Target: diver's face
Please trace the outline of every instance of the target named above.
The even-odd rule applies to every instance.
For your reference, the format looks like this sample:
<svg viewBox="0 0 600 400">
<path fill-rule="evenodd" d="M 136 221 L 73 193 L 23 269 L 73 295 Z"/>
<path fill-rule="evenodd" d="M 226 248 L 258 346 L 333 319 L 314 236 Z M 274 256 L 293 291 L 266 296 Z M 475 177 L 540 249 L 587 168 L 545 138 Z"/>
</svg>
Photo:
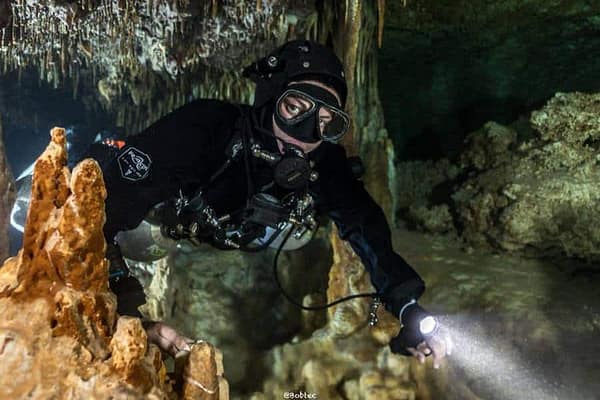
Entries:
<svg viewBox="0 0 600 400">
<path fill-rule="evenodd" d="M 275 121 L 275 117 L 273 115 L 273 131 L 276 137 L 279 150 L 283 153 L 283 141 L 301 148 L 306 154 L 317 148 L 322 142 L 322 140 L 312 143 L 303 142 L 289 135 L 281 129 Z M 299 97 L 287 96 L 285 100 L 278 103 L 280 115 L 287 119 L 291 119 L 307 110 L 311 106 Z M 325 126 L 332 120 L 332 114 L 327 108 L 321 107 L 318 112 L 319 120 L 319 128 L 322 134 Z M 306 83 L 323 88 L 335 96 L 340 105 L 341 103 L 339 96 L 334 89 L 318 81 L 310 80 L 302 80 L 304 81 L 291 82 L 290 85 L 297 83 Z"/>
</svg>

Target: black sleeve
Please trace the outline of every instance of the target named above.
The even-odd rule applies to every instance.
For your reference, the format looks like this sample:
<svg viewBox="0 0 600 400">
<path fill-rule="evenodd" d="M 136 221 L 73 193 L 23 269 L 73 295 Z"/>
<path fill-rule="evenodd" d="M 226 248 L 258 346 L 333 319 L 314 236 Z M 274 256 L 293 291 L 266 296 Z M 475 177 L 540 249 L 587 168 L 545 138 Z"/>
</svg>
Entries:
<svg viewBox="0 0 600 400">
<path fill-rule="evenodd" d="M 383 212 L 366 190 L 361 182 L 354 177 L 347 162 L 345 151 L 341 146 L 323 143 L 327 148 L 317 165 L 319 176 L 315 190 L 316 203 L 319 210 L 328 214 L 338 227 L 340 237 L 348 242 L 360 258 L 370 274 L 372 283 L 380 295 L 387 309 L 397 317 L 402 306 L 412 299 L 418 299 L 425 290 L 424 282 L 409 264 L 393 250 L 390 230 Z"/>
<path fill-rule="evenodd" d="M 193 191 L 208 180 L 211 175 L 226 161 L 225 149 L 231 138 L 234 123 L 239 116 L 239 108 L 232 104 L 214 100 L 197 100 L 182 107 L 162 118 L 137 135 L 126 138 L 126 145 L 102 165 L 105 183 L 107 189 L 105 234 L 107 241 L 112 241 L 118 231 L 133 229 L 142 221 L 152 207 L 161 202 L 178 194 L 181 189 L 185 194 Z"/>
</svg>

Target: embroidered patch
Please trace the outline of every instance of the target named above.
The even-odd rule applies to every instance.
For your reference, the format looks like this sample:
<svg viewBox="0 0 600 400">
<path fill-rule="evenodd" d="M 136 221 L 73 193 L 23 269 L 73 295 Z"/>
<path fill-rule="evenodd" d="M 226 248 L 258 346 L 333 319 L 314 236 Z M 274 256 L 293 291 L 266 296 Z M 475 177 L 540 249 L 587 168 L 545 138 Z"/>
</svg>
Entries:
<svg viewBox="0 0 600 400">
<path fill-rule="evenodd" d="M 152 161 L 148 155 L 134 147 L 128 147 L 118 158 L 118 162 L 122 177 L 125 179 L 133 181 L 138 181 L 146 178 L 149 172 Z"/>
</svg>

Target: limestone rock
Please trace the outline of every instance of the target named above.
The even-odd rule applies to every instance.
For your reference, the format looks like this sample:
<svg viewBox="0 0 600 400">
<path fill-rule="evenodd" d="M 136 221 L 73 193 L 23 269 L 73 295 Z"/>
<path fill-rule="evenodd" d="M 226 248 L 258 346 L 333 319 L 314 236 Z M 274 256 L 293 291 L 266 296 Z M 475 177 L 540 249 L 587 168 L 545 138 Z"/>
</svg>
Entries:
<svg viewBox="0 0 600 400">
<path fill-rule="evenodd" d="M 517 133 L 510 128 L 494 122 L 487 122 L 478 134 L 473 134 L 467 137 L 467 149 L 461 156 L 461 162 L 462 166 L 471 166 L 478 170 L 483 170 L 496 167 L 510 156 L 509 149 L 513 146 L 517 139 Z"/>
<path fill-rule="evenodd" d="M 272 270 L 274 249 L 253 253 L 219 250 L 207 245 L 193 246 L 180 243 L 182 248 L 162 261 L 153 263 L 154 275 L 144 284 L 148 302 L 142 312 L 150 318 L 160 320 L 177 327 L 188 337 L 201 338 L 218 347 L 223 353 L 227 379 L 232 389 L 232 397 L 241 396 L 260 388 L 263 371 L 256 367 L 256 360 L 261 357 L 265 349 L 289 340 L 300 332 L 302 337 L 310 336 L 314 330 L 325 325 L 326 312 L 303 312 L 286 301 L 273 279 Z M 331 265 L 328 236 L 323 228 L 316 238 L 300 251 L 283 253 L 279 259 L 279 273 L 282 284 L 288 293 L 300 303 L 304 298 L 305 304 L 319 305 L 327 301 L 324 294 L 327 283 L 327 273 Z M 136 275 L 143 270 L 136 265 L 132 269 Z"/>
<path fill-rule="evenodd" d="M 160 386 L 165 384 L 166 376 L 166 370 L 162 362 L 160 354 L 158 350 L 154 345 L 148 348 L 146 333 L 142 326 L 141 321 L 137 318 L 122 316 L 117 322 L 117 327 L 110 343 L 112 366 L 121 377 L 127 382 L 134 386 L 143 388 L 143 391 L 148 391 L 154 386 Z"/>
<path fill-rule="evenodd" d="M 595 183 L 600 177 L 597 155 L 600 149 L 597 140 L 600 130 L 600 94 L 591 95 L 579 93 L 565 94 L 558 93 L 542 110 L 532 113 L 531 124 L 540 136 L 522 143 L 511 151 L 499 152 L 489 169 L 476 174 L 466 181 L 453 197 L 457 206 L 457 211 L 466 227 L 464 237 L 475 244 L 484 242 L 506 250 L 526 250 L 536 254 L 550 254 L 562 252 L 568 255 L 590 259 L 599 259 L 600 231 L 590 222 L 600 217 L 598 202 L 600 191 Z"/>
<path fill-rule="evenodd" d="M 443 204 L 429 207 L 423 206 L 411 206 L 408 211 L 407 217 L 416 222 L 418 226 L 423 227 L 426 231 L 434 233 L 441 233 L 448 232 L 454 229 L 452 216 L 451 216 L 448 205 Z"/>
<path fill-rule="evenodd" d="M 588 221 L 596 221 L 600 216 L 600 191 L 596 183 L 600 177 L 599 154 L 600 148 L 600 94 L 559 93 L 540 110 L 532 113 L 530 121 L 534 136 L 517 122 L 511 128 L 490 122 L 468 136 L 466 149 L 460 158 L 461 172 L 457 179 L 442 181 L 436 185 L 448 187 L 445 200 L 456 228 L 470 245 L 490 246 L 501 250 L 518 251 L 533 255 L 547 255 L 564 254 L 592 260 L 600 259 L 600 230 Z M 433 214 L 434 188 L 426 192 L 424 201 L 412 203 L 413 214 L 424 215 Z M 438 216 L 438 224 L 428 224 L 424 216 L 420 225 L 433 232 L 440 231 L 439 226 L 445 226 L 449 215 L 445 213 Z M 424 176 L 438 177 L 440 171 L 431 166 L 421 170 Z M 424 177 L 425 182 L 435 179 Z"/>
<path fill-rule="evenodd" d="M 340 239 L 337 233 L 337 229 L 333 229 L 330 237 L 334 253 L 333 264 L 329 273 L 329 284 L 327 294 L 328 303 L 349 295 L 368 292 L 374 292 L 367 273 L 359 258 L 347 243 Z M 346 336 L 351 334 L 364 325 L 367 319 L 367 300 L 359 299 L 342 303 L 328 309 L 329 325 L 335 335 Z"/>
<path fill-rule="evenodd" d="M 229 398 L 229 390 L 227 382 L 223 376 L 223 357 L 221 353 L 208 343 L 204 342 L 200 342 L 192 346 L 188 361 L 184 371 L 184 377 L 183 398 L 186 400 L 225 400 Z"/>
<path fill-rule="evenodd" d="M 105 190 L 101 171 L 95 160 L 85 160 L 75 167 L 72 174 L 66 167 L 65 131 L 57 127 L 51 131 L 51 142 L 36 162 L 34 169 L 31 203 L 26 222 L 23 248 L 18 255 L 7 260 L 0 270 L 0 393 L 1 399 L 53 399 L 174 399 L 178 396 L 172 389 L 158 348 L 147 345 L 147 337 L 138 318 L 118 317 L 116 310 L 116 296 L 108 289 L 108 261 L 104 258 L 105 244 L 103 235 Z"/>
<path fill-rule="evenodd" d="M 290 344 L 275 347 L 268 353 L 266 363 L 271 366 L 270 374 L 266 379 L 261 392 L 253 394 L 252 400 L 279 398 L 284 392 L 293 393 L 299 396 L 315 394 L 320 398 L 329 399 L 414 399 L 416 393 L 409 374 L 409 358 L 393 355 L 386 343 L 398 333 L 399 324 L 396 318 L 380 307 L 378 311 L 379 323 L 371 329 L 367 325 L 369 301 L 365 299 L 355 299 L 330 308 L 327 312 L 328 321 L 325 326 L 315 331 L 308 338 L 295 340 Z M 374 291 L 367 273 L 350 246 L 339 238 L 337 230 L 333 229 L 330 238 L 334 252 L 334 262 L 329 274 L 328 303 L 346 295 Z M 377 382 L 371 380 L 371 376 L 377 376 Z M 357 382 L 356 377 L 361 377 Z"/>
<path fill-rule="evenodd" d="M 454 229 L 454 222 L 449 207 L 445 204 L 439 204 L 439 198 L 446 199 L 451 186 L 445 183 L 455 181 L 460 172 L 460 167 L 445 159 L 437 161 L 409 161 L 401 163 L 396 169 L 395 176 L 394 202 L 396 211 L 400 217 L 416 227 L 427 231 L 441 233 L 450 231 Z"/>
</svg>

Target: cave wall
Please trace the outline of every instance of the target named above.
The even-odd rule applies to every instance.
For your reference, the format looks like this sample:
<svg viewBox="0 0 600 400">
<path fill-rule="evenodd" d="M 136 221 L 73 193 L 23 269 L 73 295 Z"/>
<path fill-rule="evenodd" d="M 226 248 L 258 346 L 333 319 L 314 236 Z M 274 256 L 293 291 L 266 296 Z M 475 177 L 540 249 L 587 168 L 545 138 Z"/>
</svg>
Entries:
<svg viewBox="0 0 600 400">
<path fill-rule="evenodd" d="M 519 115 L 540 107 L 557 92 L 581 91 L 590 92 L 600 91 L 600 61 L 597 56 L 600 51 L 600 3 L 582 0 L 557 1 L 515 0 L 498 2 L 457 0 L 422 0 L 406 2 L 387 2 L 383 46 L 379 52 L 379 81 L 387 128 L 392 136 L 399 159 L 437 159 L 458 154 L 465 135 L 491 120 L 506 124 L 516 120 Z"/>
<path fill-rule="evenodd" d="M 12 175 L 5 152 L 5 148 L 3 140 L 3 133 L 2 122 L 0 119 L 0 261 L 3 261 L 9 254 L 8 226 L 9 222 L 10 211 L 14 200 L 15 192 L 14 184 Z"/>
</svg>

